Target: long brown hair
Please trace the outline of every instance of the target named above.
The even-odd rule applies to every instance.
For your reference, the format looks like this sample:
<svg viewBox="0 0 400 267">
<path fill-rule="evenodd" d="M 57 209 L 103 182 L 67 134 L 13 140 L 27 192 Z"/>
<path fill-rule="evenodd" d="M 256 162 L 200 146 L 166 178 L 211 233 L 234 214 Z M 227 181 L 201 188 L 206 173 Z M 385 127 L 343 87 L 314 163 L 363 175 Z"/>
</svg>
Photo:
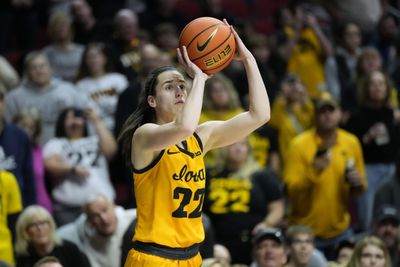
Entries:
<svg viewBox="0 0 400 267">
<path fill-rule="evenodd" d="M 165 66 L 154 69 L 149 75 L 146 80 L 144 90 L 141 91 L 141 95 L 139 99 L 139 103 L 136 109 L 128 118 L 125 122 L 118 137 L 118 141 L 126 160 L 127 166 L 131 166 L 130 162 L 130 158 L 132 143 L 132 137 L 135 131 L 143 124 L 151 122 L 155 122 L 156 118 L 156 114 L 154 109 L 149 105 L 147 100 L 148 96 L 156 96 L 156 91 L 155 89 L 158 83 L 158 76 L 162 73 L 166 71 L 171 71 L 178 70 L 174 67 L 170 66 Z"/>
</svg>

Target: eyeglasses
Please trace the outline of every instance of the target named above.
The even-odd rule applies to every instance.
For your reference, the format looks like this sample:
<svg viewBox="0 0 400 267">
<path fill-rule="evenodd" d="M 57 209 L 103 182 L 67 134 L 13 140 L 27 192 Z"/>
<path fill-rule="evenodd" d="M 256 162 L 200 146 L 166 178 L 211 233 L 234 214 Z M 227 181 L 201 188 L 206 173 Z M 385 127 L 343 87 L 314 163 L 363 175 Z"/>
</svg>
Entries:
<svg viewBox="0 0 400 267">
<path fill-rule="evenodd" d="M 40 227 L 48 226 L 51 223 L 47 220 L 43 220 L 39 221 L 28 224 L 27 228 L 30 229 L 36 229 Z"/>
</svg>

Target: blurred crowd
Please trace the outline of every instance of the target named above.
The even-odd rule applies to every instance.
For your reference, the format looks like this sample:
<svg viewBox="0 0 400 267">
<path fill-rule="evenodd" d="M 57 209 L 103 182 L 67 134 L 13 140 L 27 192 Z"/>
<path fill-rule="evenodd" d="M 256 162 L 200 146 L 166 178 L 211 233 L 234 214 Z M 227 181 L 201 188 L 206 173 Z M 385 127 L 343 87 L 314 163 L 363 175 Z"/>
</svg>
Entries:
<svg viewBox="0 0 400 267">
<path fill-rule="evenodd" d="M 271 120 L 246 139 L 206 155 L 207 183 L 203 209 L 203 223 L 207 237 L 200 248 L 204 266 L 299 267 L 347 266 L 352 267 L 379 267 L 400 266 L 400 9 L 400 2 L 395 0 L 281 0 L 121 0 L 105 1 L 83 0 L 7 0 L 0 3 L 0 266 L 16 267 L 122 267 L 134 234 L 136 215 L 132 174 L 118 144 L 118 135 L 127 117 L 135 110 L 147 75 L 155 68 L 167 65 L 178 66 L 176 56 L 180 32 L 189 21 L 202 15 L 225 19 L 233 25 L 255 57 L 265 83 L 271 103 Z M 206 83 L 201 121 L 229 119 L 247 108 L 247 81 L 242 63 L 233 61 L 227 68 L 211 77 Z"/>
</svg>

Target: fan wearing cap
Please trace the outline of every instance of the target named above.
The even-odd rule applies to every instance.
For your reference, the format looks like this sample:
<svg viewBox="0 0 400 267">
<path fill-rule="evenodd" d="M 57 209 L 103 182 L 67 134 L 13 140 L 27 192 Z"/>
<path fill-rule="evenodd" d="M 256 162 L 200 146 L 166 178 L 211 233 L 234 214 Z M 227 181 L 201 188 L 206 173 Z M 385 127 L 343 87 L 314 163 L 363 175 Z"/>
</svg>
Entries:
<svg viewBox="0 0 400 267">
<path fill-rule="evenodd" d="M 253 246 L 253 262 L 251 267 L 280 267 L 284 266 L 287 260 L 287 253 L 286 253 L 284 237 L 280 229 L 274 228 L 265 228 L 258 231 L 255 235 L 252 240 Z"/>
<path fill-rule="evenodd" d="M 399 229 L 400 219 L 400 215 L 399 211 L 397 207 L 389 204 L 380 206 L 374 216 L 375 220 L 373 226 L 374 235 L 380 238 L 386 246 L 388 248 L 391 259 L 393 266 L 398 266 L 399 261 L 398 250 L 399 241 L 398 238 L 400 233 Z"/>
<path fill-rule="evenodd" d="M 365 177 L 364 163 L 360 143 L 356 136 L 338 127 L 341 117 L 341 111 L 337 104 L 330 95 L 322 95 L 320 100 L 316 103 L 315 122 L 315 127 L 297 136 L 291 141 L 283 174 L 283 178 L 287 189 L 289 210 L 288 219 L 290 225 L 297 224 L 307 225 L 314 230 L 316 238 L 316 247 L 324 252 L 328 259 L 332 259 L 335 244 L 350 237 L 352 233 L 350 226 L 350 214 L 348 208 L 348 202 L 351 195 L 365 190 L 367 185 Z"/>
</svg>

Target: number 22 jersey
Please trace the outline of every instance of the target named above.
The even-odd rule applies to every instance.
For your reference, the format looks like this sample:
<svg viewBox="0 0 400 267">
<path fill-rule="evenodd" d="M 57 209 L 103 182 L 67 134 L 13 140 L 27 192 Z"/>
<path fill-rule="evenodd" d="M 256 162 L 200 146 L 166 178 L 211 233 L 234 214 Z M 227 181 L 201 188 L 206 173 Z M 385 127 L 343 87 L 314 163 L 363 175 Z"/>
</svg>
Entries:
<svg viewBox="0 0 400 267">
<path fill-rule="evenodd" d="M 137 224 L 135 230 L 134 240 L 153 243 L 175 248 L 184 248 L 203 241 L 204 237 L 204 232 L 202 224 L 201 214 L 205 190 L 205 169 L 202 150 L 202 144 L 198 135 L 196 133 L 183 142 L 184 148 L 179 147 L 175 145 L 161 151 L 158 157 L 147 167 L 139 170 L 133 169 L 135 195 L 137 204 Z"/>
</svg>

